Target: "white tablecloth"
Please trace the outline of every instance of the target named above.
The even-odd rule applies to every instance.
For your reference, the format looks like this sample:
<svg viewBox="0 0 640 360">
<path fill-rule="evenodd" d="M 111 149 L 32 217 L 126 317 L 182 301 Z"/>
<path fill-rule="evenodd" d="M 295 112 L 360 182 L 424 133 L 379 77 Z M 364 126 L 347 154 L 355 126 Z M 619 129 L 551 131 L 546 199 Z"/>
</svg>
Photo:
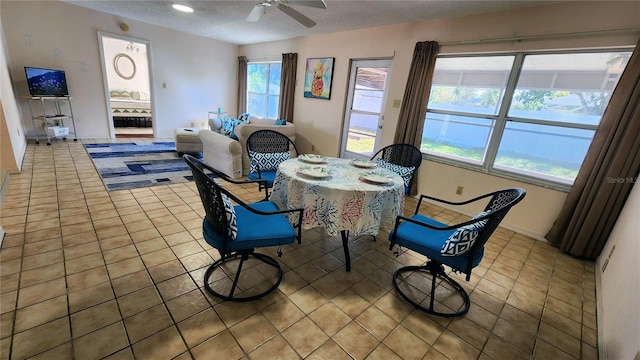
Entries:
<svg viewBox="0 0 640 360">
<path fill-rule="evenodd" d="M 279 164 L 270 199 L 282 209 L 289 208 L 304 208 L 303 217 L 303 229 L 319 227 L 325 228 L 329 235 L 336 236 L 342 231 L 348 231 L 355 236 L 364 235 L 376 235 L 381 227 L 392 228 L 397 215 L 402 214 L 404 206 L 404 181 L 400 176 L 386 169 L 364 169 L 353 166 L 349 159 L 327 158 L 328 164 L 307 164 L 298 159 L 291 159 Z M 316 179 L 297 174 L 297 170 L 303 165 L 312 166 L 328 166 L 331 176 L 323 179 Z M 391 183 L 383 185 L 368 183 L 359 179 L 361 174 L 372 171 L 383 172 L 392 179 Z"/>
</svg>

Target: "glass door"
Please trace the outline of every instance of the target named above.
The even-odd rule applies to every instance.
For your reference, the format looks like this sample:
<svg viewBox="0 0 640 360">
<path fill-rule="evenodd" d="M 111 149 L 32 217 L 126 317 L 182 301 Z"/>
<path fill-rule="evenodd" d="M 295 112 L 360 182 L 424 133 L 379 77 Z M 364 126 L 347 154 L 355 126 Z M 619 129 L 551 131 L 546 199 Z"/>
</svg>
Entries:
<svg viewBox="0 0 640 360">
<path fill-rule="evenodd" d="M 384 59 L 380 60 L 353 60 L 351 66 L 348 93 L 342 138 L 341 153 L 341 158 L 352 158 L 369 159 L 379 147 L 379 141 L 384 119 L 384 105 L 387 97 L 388 77 L 391 65 L 391 59 Z"/>
</svg>

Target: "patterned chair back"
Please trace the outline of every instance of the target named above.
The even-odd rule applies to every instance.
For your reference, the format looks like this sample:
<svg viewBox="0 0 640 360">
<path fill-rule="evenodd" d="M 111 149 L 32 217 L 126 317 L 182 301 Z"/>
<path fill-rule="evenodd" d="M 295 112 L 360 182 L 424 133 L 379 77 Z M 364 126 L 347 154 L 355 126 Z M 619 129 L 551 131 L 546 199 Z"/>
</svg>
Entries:
<svg viewBox="0 0 640 360">
<path fill-rule="evenodd" d="M 223 193 L 228 196 L 230 195 L 228 191 L 218 184 L 212 177 L 218 177 L 225 178 L 225 174 L 212 172 L 212 175 L 206 175 L 203 164 L 195 158 L 189 155 L 184 155 L 183 158 L 192 170 L 193 176 L 206 214 L 206 218 L 209 224 L 220 234 L 228 234 L 229 225 L 224 204 L 222 197 Z M 226 249 L 218 249 L 222 253 L 226 253 Z"/>
<path fill-rule="evenodd" d="M 285 135 L 279 132 L 271 130 L 258 130 L 251 134 L 247 140 L 247 150 L 260 153 L 279 153 L 294 150 L 296 156 L 299 154 L 295 144 Z"/>
</svg>

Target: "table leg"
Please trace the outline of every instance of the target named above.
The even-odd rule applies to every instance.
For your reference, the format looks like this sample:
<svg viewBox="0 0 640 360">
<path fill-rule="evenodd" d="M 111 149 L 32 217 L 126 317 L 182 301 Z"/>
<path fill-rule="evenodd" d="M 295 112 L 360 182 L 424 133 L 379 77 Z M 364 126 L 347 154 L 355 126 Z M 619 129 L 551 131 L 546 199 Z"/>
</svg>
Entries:
<svg viewBox="0 0 640 360">
<path fill-rule="evenodd" d="M 348 244 L 349 231 L 347 230 L 342 230 L 341 233 L 342 240 L 345 257 L 346 270 L 348 273 L 351 269 L 350 262 L 350 257 L 349 253 Z"/>
</svg>

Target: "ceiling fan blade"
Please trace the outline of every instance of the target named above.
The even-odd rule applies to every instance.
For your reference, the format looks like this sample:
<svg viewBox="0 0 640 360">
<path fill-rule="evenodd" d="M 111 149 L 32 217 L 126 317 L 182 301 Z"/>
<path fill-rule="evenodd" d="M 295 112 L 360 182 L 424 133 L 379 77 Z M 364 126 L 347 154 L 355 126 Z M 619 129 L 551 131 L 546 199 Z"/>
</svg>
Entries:
<svg viewBox="0 0 640 360">
<path fill-rule="evenodd" d="M 294 9 L 282 3 L 278 3 L 278 9 L 279 9 L 306 27 L 310 28 L 316 25 L 316 22 L 315 22 L 301 13 Z"/>
<path fill-rule="evenodd" d="M 262 4 L 257 4 L 251 11 L 248 16 L 247 15 L 246 21 L 253 22 L 255 22 L 259 20 L 264 11 L 264 6 L 263 8 Z"/>
<path fill-rule="evenodd" d="M 288 0 L 287 2 L 290 4 L 318 8 L 323 9 L 327 9 L 327 6 L 324 0 Z"/>
</svg>

